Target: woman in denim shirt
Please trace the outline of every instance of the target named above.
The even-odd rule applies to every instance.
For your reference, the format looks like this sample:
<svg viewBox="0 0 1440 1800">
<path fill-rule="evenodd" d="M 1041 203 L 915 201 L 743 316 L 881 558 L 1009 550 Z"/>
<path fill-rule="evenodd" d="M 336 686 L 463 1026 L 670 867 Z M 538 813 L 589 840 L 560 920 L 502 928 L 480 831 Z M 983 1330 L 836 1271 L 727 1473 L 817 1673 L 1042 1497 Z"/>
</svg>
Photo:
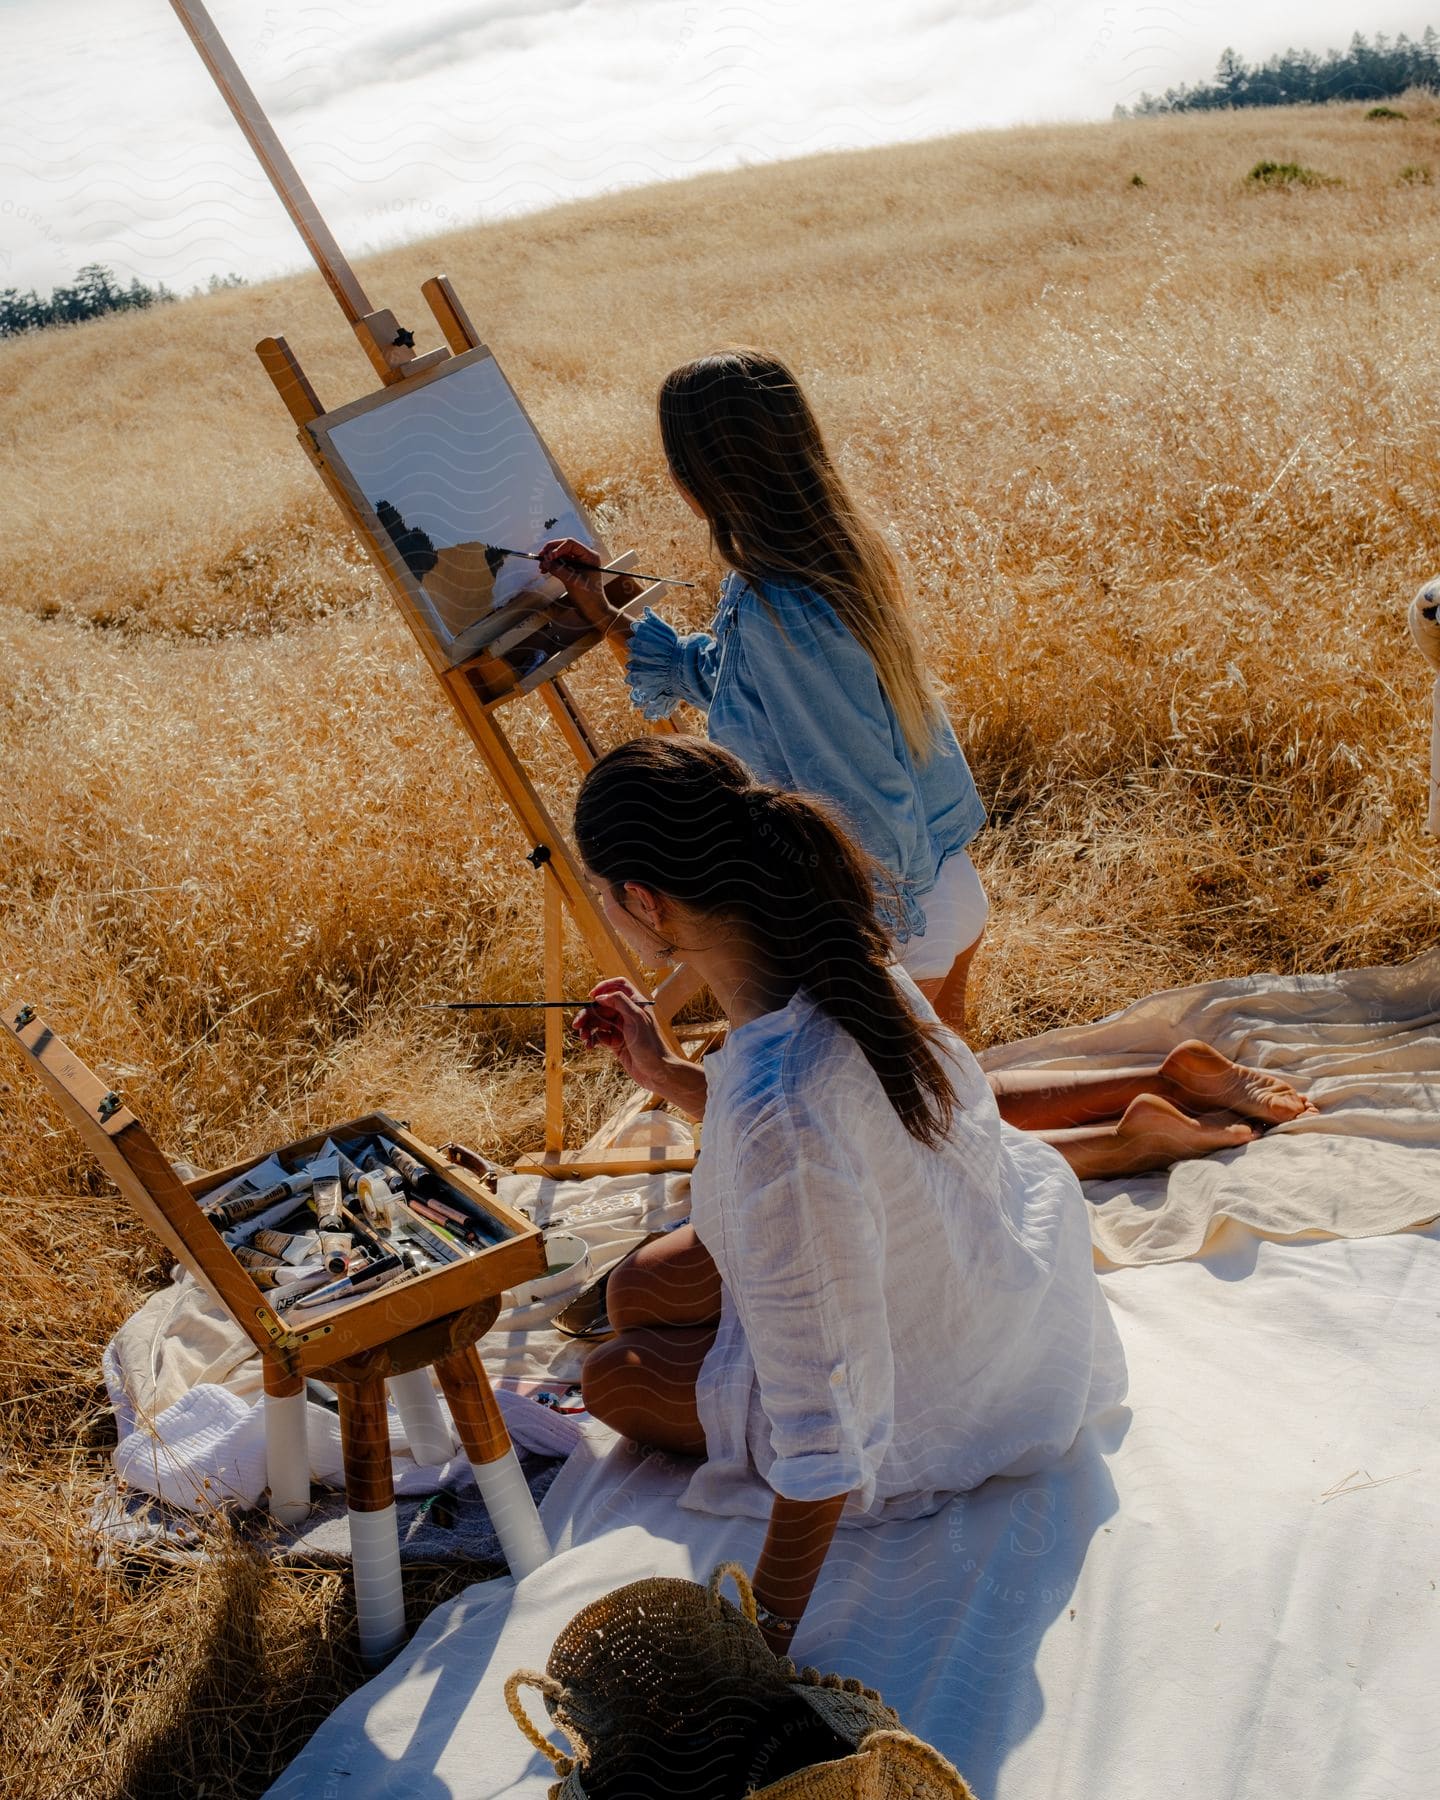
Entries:
<svg viewBox="0 0 1440 1800">
<path fill-rule="evenodd" d="M 774 356 L 736 349 L 699 359 L 673 371 L 661 386 L 658 414 L 670 475 L 690 507 L 708 523 L 716 550 L 729 569 L 710 632 L 682 635 L 650 609 L 635 626 L 579 566 L 599 560 L 587 547 L 567 538 L 546 545 L 540 568 L 564 582 L 576 602 L 603 626 L 628 632 L 630 695 L 649 719 L 666 718 L 682 700 L 706 713 L 709 738 L 742 758 L 760 781 L 828 799 L 858 841 L 898 879 L 900 902 L 889 916 L 900 962 L 955 1030 L 964 1027 L 966 976 L 989 908 L 966 848 L 984 822 L 983 806 L 956 736 L 925 676 L 894 558 L 880 533 L 858 510 L 828 454 L 818 424 L 792 372 Z"/>
</svg>

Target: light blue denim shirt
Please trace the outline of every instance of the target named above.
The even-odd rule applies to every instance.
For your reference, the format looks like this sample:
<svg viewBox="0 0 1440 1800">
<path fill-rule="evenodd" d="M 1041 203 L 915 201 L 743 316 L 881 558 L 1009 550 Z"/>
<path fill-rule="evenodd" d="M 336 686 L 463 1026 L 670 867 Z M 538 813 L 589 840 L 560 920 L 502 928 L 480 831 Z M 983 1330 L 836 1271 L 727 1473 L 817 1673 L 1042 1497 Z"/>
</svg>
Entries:
<svg viewBox="0 0 1440 1800">
<path fill-rule="evenodd" d="M 920 900 L 931 891 L 944 858 L 966 846 L 984 824 L 985 812 L 966 760 L 948 719 L 938 721 L 933 752 L 921 762 L 914 759 L 870 656 L 821 595 L 806 586 L 751 582 L 733 573 L 726 579 L 709 633 L 680 634 L 652 610 L 647 610 L 632 635 L 627 676 L 632 698 L 648 719 L 665 718 L 682 700 L 707 713 L 709 739 L 738 755 L 764 783 L 821 796 L 836 805 L 860 843 L 899 878 L 905 899 L 904 918 L 891 922 L 898 942 L 924 929 Z"/>
</svg>

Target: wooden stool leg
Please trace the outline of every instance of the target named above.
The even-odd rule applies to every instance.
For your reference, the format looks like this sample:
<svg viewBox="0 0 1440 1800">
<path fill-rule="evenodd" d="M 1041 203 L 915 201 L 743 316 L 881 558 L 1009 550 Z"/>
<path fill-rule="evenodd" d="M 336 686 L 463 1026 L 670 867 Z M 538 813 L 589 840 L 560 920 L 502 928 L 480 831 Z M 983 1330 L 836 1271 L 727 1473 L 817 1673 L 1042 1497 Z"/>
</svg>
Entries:
<svg viewBox="0 0 1440 1800">
<path fill-rule="evenodd" d="M 310 1467 L 307 1434 L 307 1417 L 304 1379 L 288 1373 L 270 1356 L 263 1359 L 264 1397 L 264 1421 L 270 1514 L 282 1524 L 294 1526 L 304 1521 L 310 1510 Z"/>
<path fill-rule="evenodd" d="M 455 1450 L 453 1437 L 441 1411 L 429 1371 L 423 1368 L 388 1377 L 389 1391 L 396 1404 L 412 1456 L 418 1465 L 426 1468 L 442 1466 L 450 1460 Z"/>
<path fill-rule="evenodd" d="M 527 1486 L 489 1381 L 475 1348 L 470 1345 L 437 1361 L 435 1368 L 473 1472 L 513 1576 L 518 1580 L 546 1562 L 552 1553 L 534 1501 Z"/>
<path fill-rule="evenodd" d="M 405 1639 L 405 1618 L 384 1378 L 376 1375 L 359 1382 L 337 1382 L 359 1640 L 362 1659 L 371 1669 L 384 1661 Z"/>
</svg>

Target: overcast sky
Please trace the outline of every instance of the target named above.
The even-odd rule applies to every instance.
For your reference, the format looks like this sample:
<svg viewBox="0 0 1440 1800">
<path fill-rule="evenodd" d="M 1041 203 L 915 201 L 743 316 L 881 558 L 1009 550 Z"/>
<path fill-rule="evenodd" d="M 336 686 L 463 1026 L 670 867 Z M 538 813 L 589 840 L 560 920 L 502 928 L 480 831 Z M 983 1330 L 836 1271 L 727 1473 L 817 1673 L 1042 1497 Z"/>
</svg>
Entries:
<svg viewBox="0 0 1440 1800">
<path fill-rule="evenodd" d="M 1420 33 L 1432 15 L 1389 0 L 1112 0 L 544 0 L 211 0 L 210 10 L 345 251 L 354 257 L 383 244 L 599 191 L 749 162 L 1007 124 L 1108 117 L 1116 104 L 1210 75 L 1227 44 L 1253 62 L 1282 47 L 1342 48 L 1354 30 Z M 166 0 L 0 0 L 0 285 L 46 290 L 89 261 L 181 289 L 232 269 L 251 279 L 303 265 L 306 255 Z"/>
</svg>

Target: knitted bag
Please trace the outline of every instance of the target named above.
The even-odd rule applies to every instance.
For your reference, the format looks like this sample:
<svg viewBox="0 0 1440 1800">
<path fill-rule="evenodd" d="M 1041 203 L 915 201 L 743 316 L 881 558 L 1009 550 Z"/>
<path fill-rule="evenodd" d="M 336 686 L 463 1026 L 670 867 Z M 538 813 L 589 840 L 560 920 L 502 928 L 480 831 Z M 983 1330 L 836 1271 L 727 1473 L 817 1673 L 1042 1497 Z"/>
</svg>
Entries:
<svg viewBox="0 0 1440 1800">
<path fill-rule="evenodd" d="M 856 1679 L 823 1674 L 774 1655 L 760 1633 L 749 1581 L 738 1565 L 726 1562 L 715 1569 L 707 1587 L 675 1578 L 649 1578 L 615 1590 L 579 1612 L 558 1636 L 543 1674 L 519 1669 L 507 1679 L 506 1704 L 525 1737 L 553 1763 L 561 1778 L 549 1790 L 551 1800 L 642 1800 L 684 1794 L 690 1800 L 902 1800 L 975 1800 L 969 1785 L 939 1753 L 903 1729 L 895 1712 Z M 566 1756 L 543 1736 L 525 1713 L 519 1690 L 537 1687 L 573 1752 Z M 726 1574 L 733 1578 L 742 1603 L 738 1609 L 718 1592 Z"/>
</svg>

